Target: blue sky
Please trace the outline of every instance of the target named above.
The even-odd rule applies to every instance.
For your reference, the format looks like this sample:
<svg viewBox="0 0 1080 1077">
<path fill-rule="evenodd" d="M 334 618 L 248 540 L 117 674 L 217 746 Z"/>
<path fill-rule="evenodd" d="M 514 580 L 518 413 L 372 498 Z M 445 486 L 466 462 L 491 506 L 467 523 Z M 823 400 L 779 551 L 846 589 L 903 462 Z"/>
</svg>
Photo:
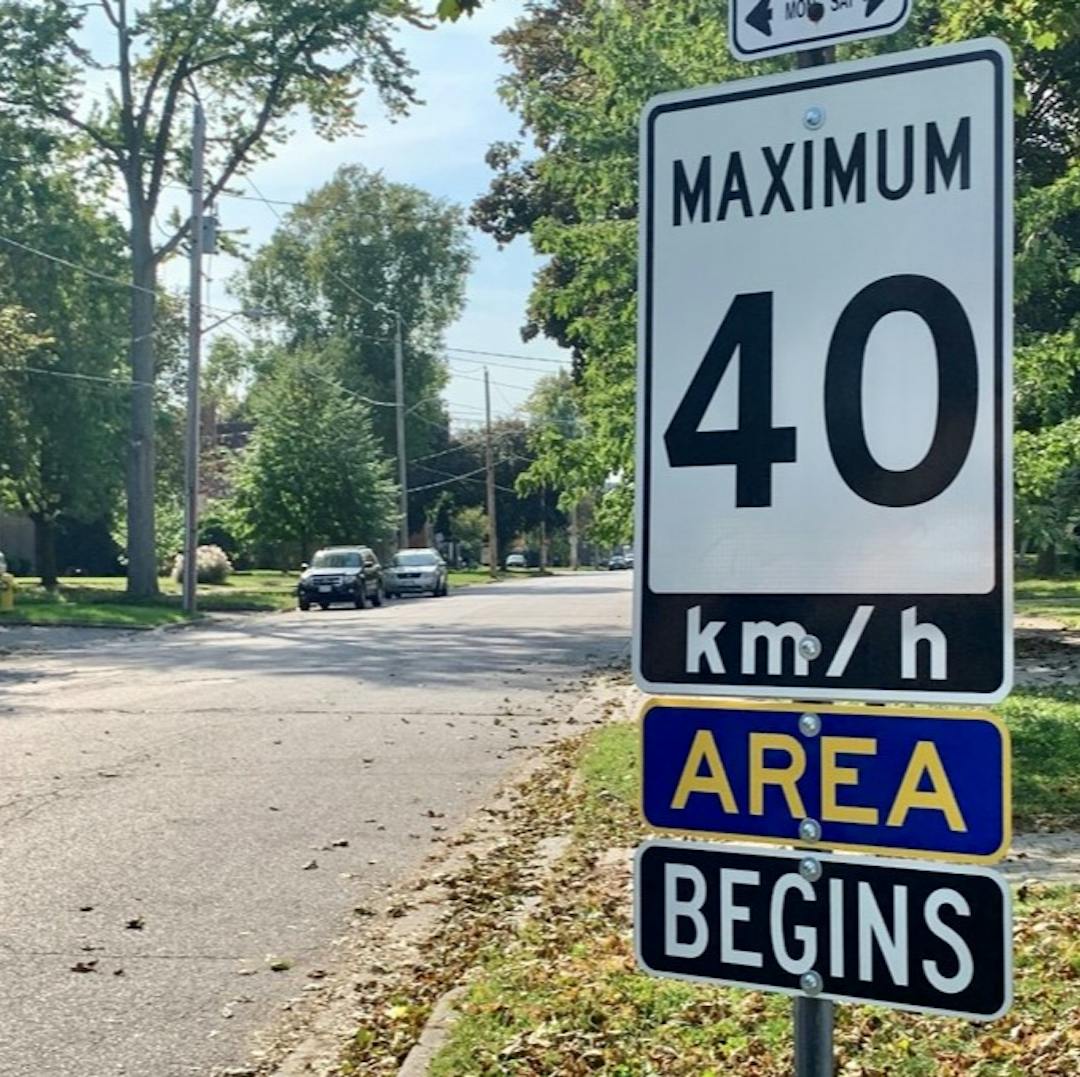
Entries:
<svg viewBox="0 0 1080 1077">
<path fill-rule="evenodd" d="M 341 164 L 356 163 L 382 171 L 389 179 L 414 184 L 436 195 L 467 205 L 488 185 L 491 174 L 483 158 L 490 142 L 519 137 L 519 123 L 496 95 L 497 80 L 505 68 L 491 37 L 523 13 L 524 0 L 490 0 L 475 17 L 427 31 L 405 26 L 398 37 L 418 73 L 416 87 L 425 104 L 394 124 L 387 120 L 373 94 L 362 97 L 360 113 L 366 129 L 362 135 L 329 143 L 319 139 L 303 116 L 297 116 L 293 135 L 272 160 L 261 164 L 250 176 L 265 198 L 295 201 L 326 181 Z M 515 353 L 535 358 L 515 360 L 458 355 L 451 360 L 451 380 L 445 395 L 456 427 L 479 420 L 483 410 L 482 364 L 490 362 L 493 414 L 508 415 L 521 405 L 539 374 L 555 371 L 557 366 L 536 359 L 569 359 L 550 340 L 523 344 L 519 335 L 533 273 L 540 263 L 522 239 L 501 252 L 490 238 L 475 232 L 472 239 L 476 259 L 462 318 L 448 331 L 446 344 L 459 348 Z M 246 229 L 248 242 L 255 247 L 268 238 L 277 222 L 272 210 L 260 202 L 223 198 L 217 210 L 223 230 Z M 237 264 L 220 256 L 212 260 L 209 303 L 222 308 L 236 306 L 226 292 L 226 282 Z M 164 277 L 172 287 L 186 287 L 186 266 L 173 261 Z M 103 54 L 112 42 L 94 33 L 88 36 Z M 176 206 L 188 211 L 184 192 L 173 192 Z"/>
</svg>

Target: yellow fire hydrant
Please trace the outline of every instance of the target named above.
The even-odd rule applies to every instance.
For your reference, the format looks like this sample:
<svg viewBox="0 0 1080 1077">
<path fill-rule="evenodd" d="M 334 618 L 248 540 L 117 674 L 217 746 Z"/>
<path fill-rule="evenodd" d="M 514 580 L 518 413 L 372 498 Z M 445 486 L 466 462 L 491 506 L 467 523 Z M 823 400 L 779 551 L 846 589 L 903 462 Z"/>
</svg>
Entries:
<svg viewBox="0 0 1080 1077">
<path fill-rule="evenodd" d="M 14 609 L 16 585 L 15 577 L 7 571 L 6 559 L 0 551 L 0 611 Z"/>
</svg>

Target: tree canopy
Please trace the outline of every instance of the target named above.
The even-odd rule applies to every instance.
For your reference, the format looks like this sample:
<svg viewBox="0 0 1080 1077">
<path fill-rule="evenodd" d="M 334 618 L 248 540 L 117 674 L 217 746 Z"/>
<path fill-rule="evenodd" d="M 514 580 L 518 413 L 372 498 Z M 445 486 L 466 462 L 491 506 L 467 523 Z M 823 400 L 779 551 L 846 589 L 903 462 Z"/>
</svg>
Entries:
<svg viewBox="0 0 1080 1077">
<path fill-rule="evenodd" d="M 360 543 L 383 547 L 393 534 L 396 516 L 396 495 L 388 464 L 380 452 L 367 407 L 335 381 L 333 369 L 316 354 L 299 350 L 283 355 L 251 402 L 257 424 L 252 439 L 240 462 L 236 482 L 238 510 L 248 528 L 251 546 L 263 553 L 262 561 L 286 567 L 293 565 L 322 545 Z"/>
<path fill-rule="evenodd" d="M 535 145 L 498 143 L 488 153 L 495 175 L 489 190 L 473 207 L 472 220 L 502 244 L 526 235 L 546 261 L 535 280 L 523 335 L 544 334 L 574 350 L 577 394 L 584 429 L 581 455 L 571 461 L 556 438 L 538 448 L 551 469 L 559 467 L 570 485 L 595 479 L 597 467 L 625 481 L 610 485 L 597 511 L 601 536 L 615 542 L 628 538 L 631 531 L 636 313 L 637 119 L 647 98 L 662 91 L 738 78 L 791 64 L 790 57 L 750 66 L 732 60 L 726 45 L 726 5 L 715 0 L 532 0 L 524 17 L 497 38 L 511 67 L 501 90 Z M 1072 0 L 954 0 L 919 4 L 904 32 L 841 50 L 841 58 L 994 34 L 1009 42 L 1016 60 L 1017 256 L 1017 421 L 1024 435 L 1017 452 L 1020 537 L 1034 547 L 1051 540 L 1065 546 L 1080 513 L 1077 446 L 1069 420 L 1080 411 L 1080 351 L 1076 348 L 1080 297 L 1080 8 Z M 1037 447 L 1043 437 L 1057 465 L 1049 478 Z M 1040 527 L 1028 533 L 1026 521 L 1037 519 Z M 1039 475 L 1028 474 L 1038 460 Z"/>
<path fill-rule="evenodd" d="M 412 72 L 392 38 L 399 21 L 422 21 L 411 0 L 244 0 L 157 0 L 137 6 L 127 0 L 0 0 L 0 101 L 9 117 L 27 128 L 42 127 L 77 137 L 102 171 L 123 184 L 129 213 L 130 359 L 133 382 L 127 487 L 128 589 L 137 595 L 157 592 L 154 528 L 155 419 L 153 402 L 155 305 L 159 265 L 185 242 L 188 222 L 175 222 L 158 241 L 152 227 L 167 185 L 186 186 L 190 176 L 190 114 L 194 100 L 204 103 L 208 125 L 207 204 L 287 137 L 289 116 L 303 107 L 319 133 L 329 137 L 360 129 L 357 116 L 361 88 L 370 83 L 391 113 L 403 113 L 413 100 Z M 106 83 L 103 96 L 86 98 L 89 80 Z M 87 42 L 111 41 L 100 55 Z"/>
<path fill-rule="evenodd" d="M 6 123 L 0 126 L 0 271 L 0 294 L 32 314 L 34 331 L 39 337 L 33 367 L 17 382 L 4 385 L 8 411 L 16 412 L 17 437 L 0 437 L 0 457 L 4 460 L 1 496 L 9 505 L 27 514 L 35 524 L 38 567 L 46 587 L 56 584 L 55 526 L 61 515 L 84 522 L 104 521 L 112 514 L 123 471 L 123 416 L 130 401 L 131 383 L 124 373 L 126 296 L 124 287 L 108 281 L 123 273 L 123 234 L 119 223 L 100 209 L 102 193 L 60 160 L 47 139 L 31 138 Z M 52 245 L 64 252 L 64 261 L 43 260 L 35 251 Z"/>
<path fill-rule="evenodd" d="M 407 439 L 411 456 L 429 452 L 448 423 L 439 393 L 448 379 L 441 352 L 443 332 L 461 313 L 471 254 L 460 209 L 411 186 L 391 182 L 358 166 L 346 166 L 285 216 L 270 242 L 255 255 L 239 287 L 248 303 L 262 312 L 261 329 L 287 348 L 318 349 L 347 388 L 376 402 L 371 419 L 385 455 L 396 456 L 394 407 L 386 406 L 395 400 L 394 340 L 400 316 L 403 341 Z"/>
</svg>

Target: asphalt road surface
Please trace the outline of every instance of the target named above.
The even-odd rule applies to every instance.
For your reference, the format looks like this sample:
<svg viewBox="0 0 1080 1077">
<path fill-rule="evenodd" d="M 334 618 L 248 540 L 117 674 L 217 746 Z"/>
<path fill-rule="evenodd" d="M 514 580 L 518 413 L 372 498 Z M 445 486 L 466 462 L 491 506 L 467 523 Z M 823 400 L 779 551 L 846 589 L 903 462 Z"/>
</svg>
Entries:
<svg viewBox="0 0 1080 1077">
<path fill-rule="evenodd" d="M 598 573 L 471 587 L 441 599 L 408 599 L 377 609 L 282 614 L 169 633 L 87 637 L 94 644 L 63 648 L 0 658 L 0 1072 L 6 1077 L 173 1077 L 244 1064 L 252 1038 L 333 954 L 331 940 L 347 931 L 350 910 L 416 872 L 440 833 L 451 833 L 524 755 L 518 748 L 546 739 L 545 719 L 568 709 L 574 698 L 565 691 L 588 668 L 627 654 L 629 644 L 630 574 Z M 272 972 L 270 954 L 292 967 Z"/>
</svg>

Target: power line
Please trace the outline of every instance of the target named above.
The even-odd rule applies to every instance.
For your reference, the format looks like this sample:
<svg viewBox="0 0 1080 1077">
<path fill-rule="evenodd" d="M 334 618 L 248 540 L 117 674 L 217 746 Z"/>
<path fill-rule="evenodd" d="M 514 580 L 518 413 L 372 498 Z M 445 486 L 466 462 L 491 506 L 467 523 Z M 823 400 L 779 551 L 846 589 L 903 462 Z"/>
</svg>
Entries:
<svg viewBox="0 0 1080 1077">
<path fill-rule="evenodd" d="M 126 380 L 104 376 L 86 374 L 66 371 L 52 370 L 30 366 L 19 366 L 21 367 L 0 368 L 0 374 L 16 375 L 26 373 L 38 376 L 45 376 L 76 380 L 113 385 L 123 388 L 130 388 L 134 386 L 147 387 L 156 389 L 161 388 L 150 382 L 139 381 L 132 379 Z"/>
<path fill-rule="evenodd" d="M 519 353 L 511 353 L 456 347 L 444 345 L 443 350 L 458 353 L 491 357 L 513 359 L 552 364 L 564 367 L 569 360 L 527 355 Z"/>
<path fill-rule="evenodd" d="M 146 288 L 133 282 L 120 280 L 70 261 L 66 259 L 2 235 L 0 235 L 0 242 L 9 246 L 40 257 L 54 263 L 59 264 L 91 277 L 101 280 L 114 285 L 149 294 L 159 294 L 155 289 Z"/>
<path fill-rule="evenodd" d="M 392 309 L 375 301 L 358 290 L 347 280 L 328 267 L 325 271 L 356 297 L 367 303 L 374 309 L 384 312 L 394 313 Z M 283 222 L 281 215 L 249 177 L 246 181 L 259 197 L 271 210 L 279 222 Z"/>
<path fill-rule="evenodd" d="M 465 474 L 418 486 L 408 487 L 407 493 L 413 493 L 418 492 L 448 485 L 454 482 L 472 480 L 474 476 L 486 470 L 483 466 L 471 472 Z"/>
</svg>

